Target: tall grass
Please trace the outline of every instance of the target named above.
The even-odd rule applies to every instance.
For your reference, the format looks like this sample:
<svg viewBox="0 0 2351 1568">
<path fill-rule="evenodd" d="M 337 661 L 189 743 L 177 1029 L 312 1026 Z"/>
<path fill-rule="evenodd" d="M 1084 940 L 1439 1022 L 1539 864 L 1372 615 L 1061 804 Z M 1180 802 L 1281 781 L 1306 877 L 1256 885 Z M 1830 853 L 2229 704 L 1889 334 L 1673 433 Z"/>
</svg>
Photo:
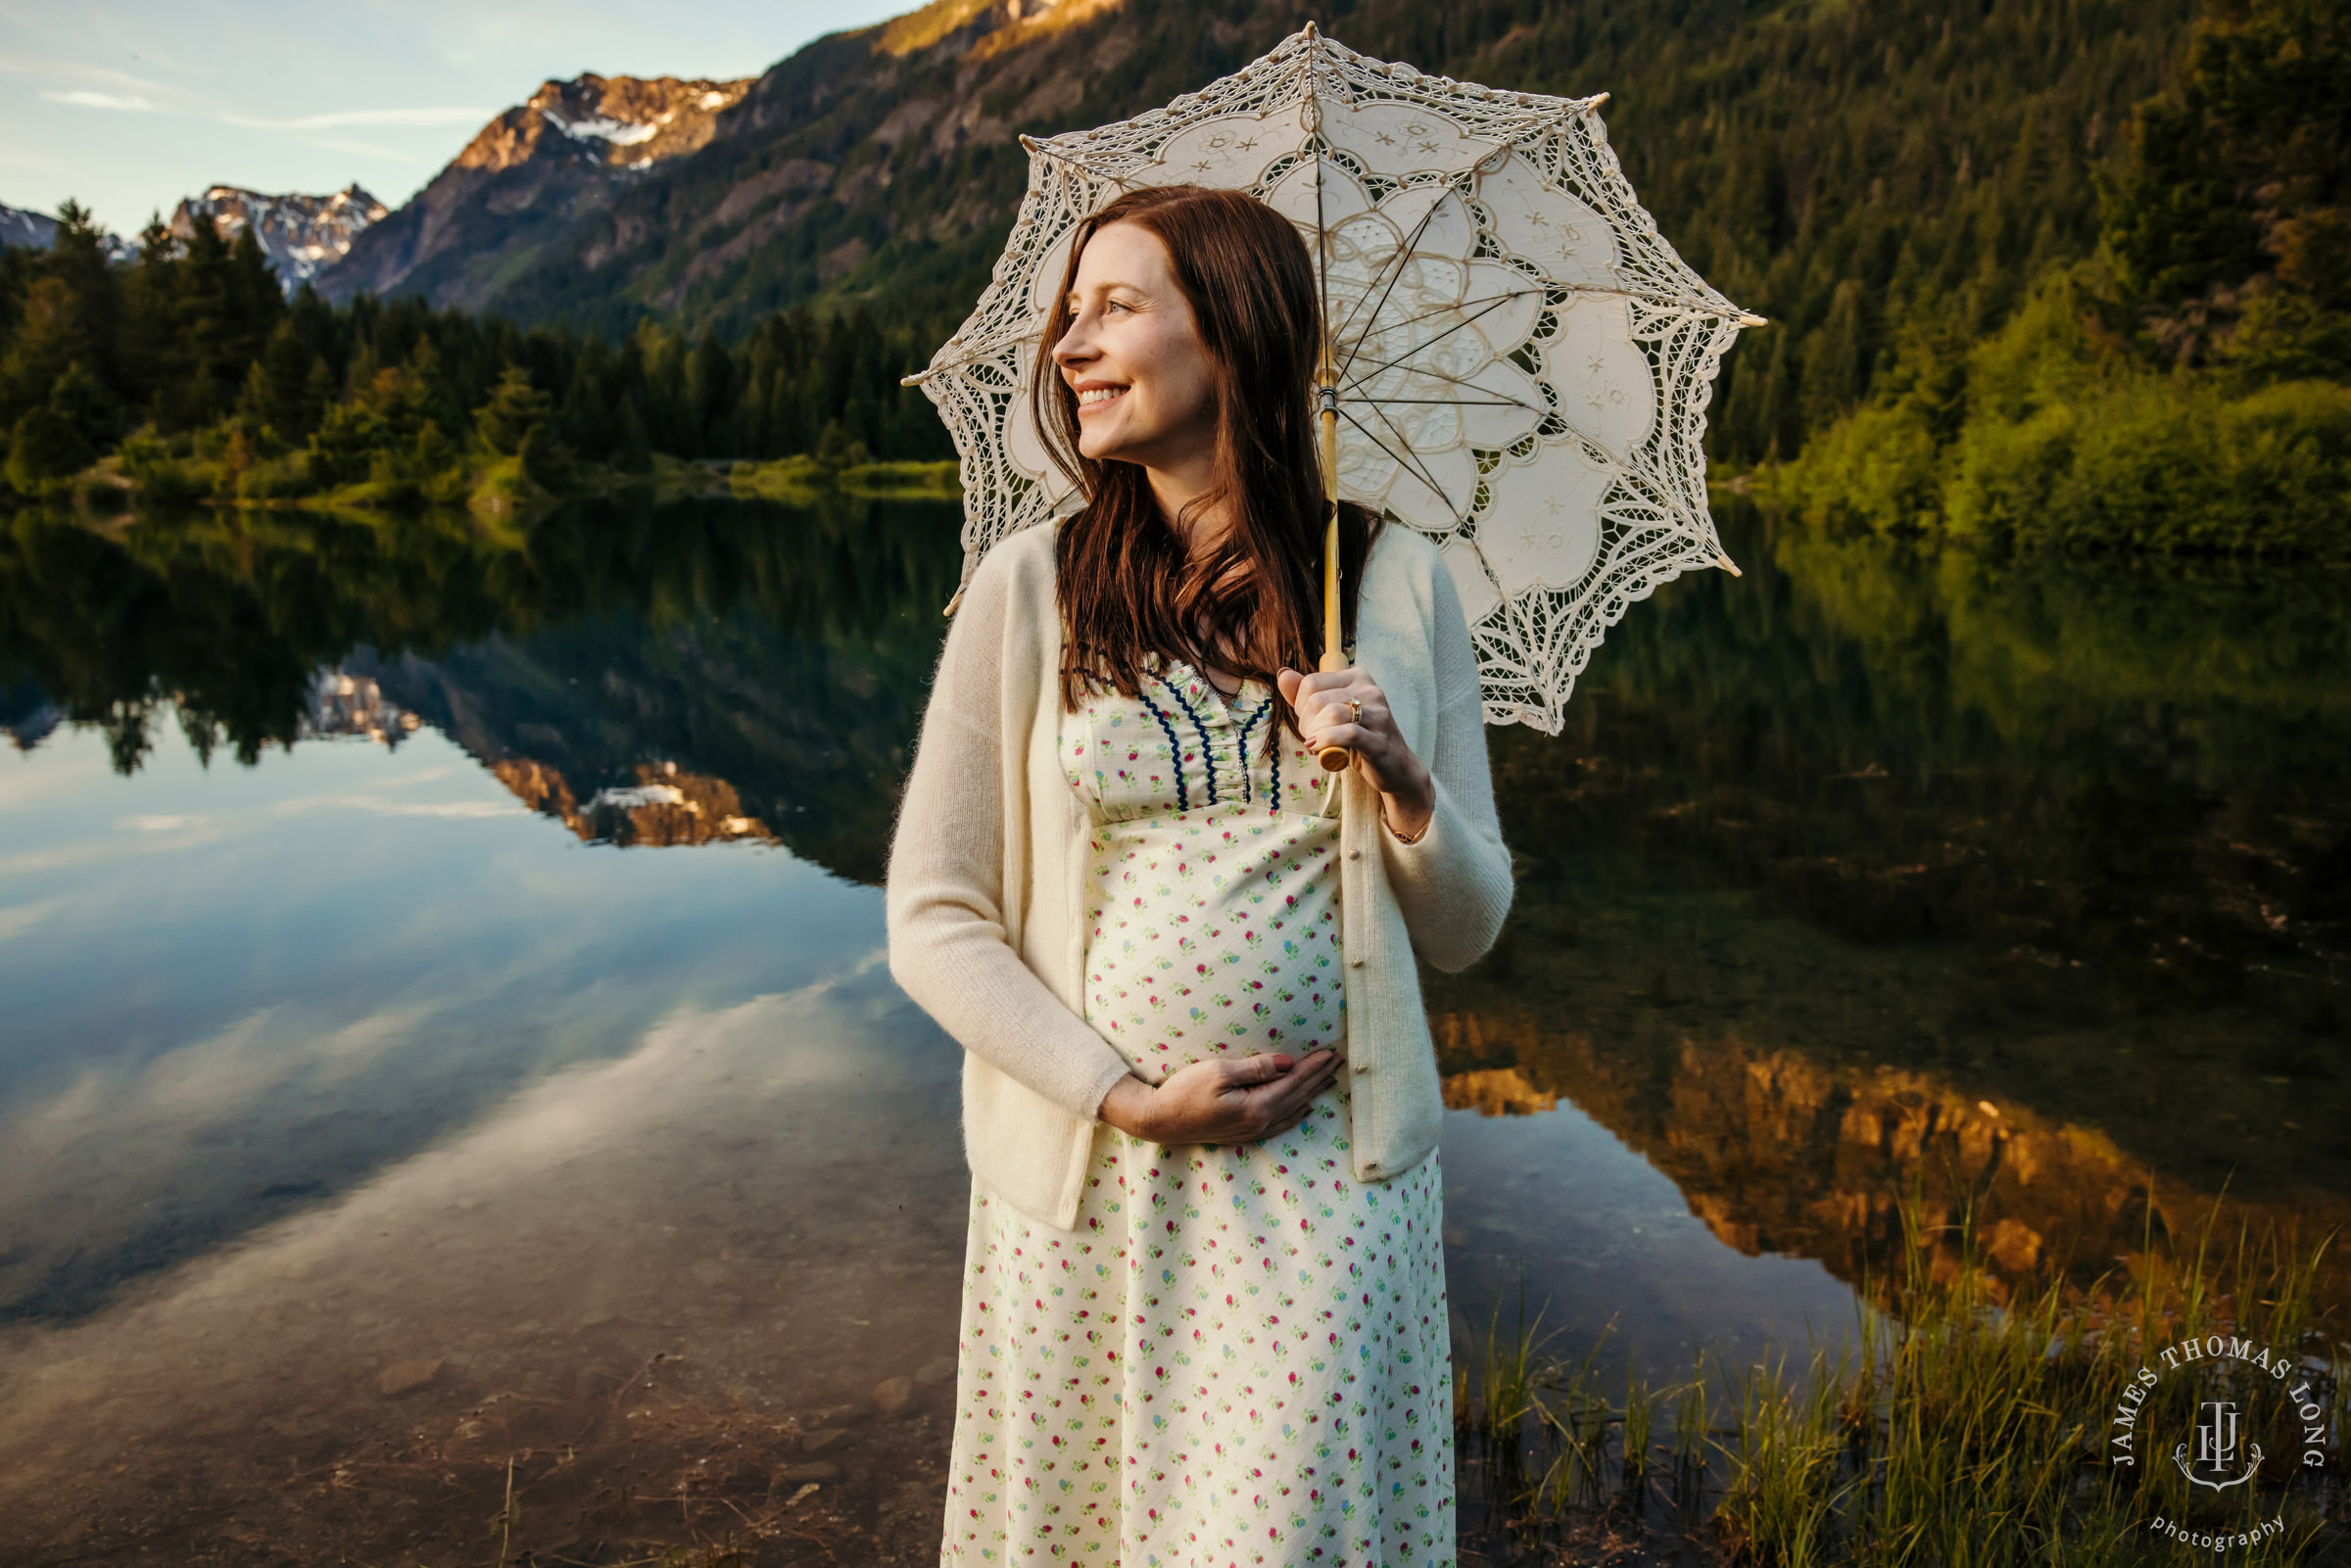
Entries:
<svg viewBox="0 0 2351 1568">
<path fill-rule="evenodd" d="M 1864 1283 L 1855 1337 L 1837 1352 L 1817 1348 L 1793 1371 L 1785 1359 L 1734 1368 L 1699 1362 L 1687 1384 L 1654 1392 L 1629 1368 L 1615 1401 L 1603 1388 L 1598 1340 L 1579 1362 L 1552 1356 L 1521 1306 L 1518 1331 L 1503 1337 L 1497 1315 L 1458 1408 L 1515 1525 L 1539 1532 L 1583 1512 L 1636 1520 L 1659 1497 L 1685 1528 L 1702 1520 L 1721 1556 L 1759 1568 L 1990 1568 L 2010 1564 L 2119 1565 L 2216 1560 L 2147 1528 L 2157 1515 L 2207 1533 L 2245 1531 L 2281 1517 L 2284 1530 L 2220 1554 L 2232 1564 L 2295 1563 L 2346 1543 L 2344 1365 L 2314 1292 L 2330 1237 L 2310 1245 L 2287 1233 L 2219 1235 L 2218 1209 L 2182 1245 L 2159 1244 L 2151 1225 L 2140 1255 L 2085 1287 L 2060 1276 L 2025 1288 L 2002 1284 L 1972 1250 L 1972 1216 L 1957 1219 L 1957 1256 L 1938 1248 L 1915 1200 L 1903 1208 L 1904 1243 L 1895 1277 Z M 2234 1363 L 2198 1367 L 2242 1403 L 2246 1442 L 2263 1445 L 2266 1459 L 2253 1482 L 2226 1493 L 2192 1489 L 2173 1461 L 2173 1447 L 2196 1431 L 2197 1377 L 2166 1368 L 2164 1350 L 2214 1335 L 2271 1349 L 2294 1367 L 2278 1379 Z M 2304 1466 L 2305 1429 L 2287 1390 L 2323 1406 L 2334 1437 L 2323 1470 Z M 2116 1464 L 2117 1411 L 2135 1411 L 2133 1465 Z M 1658 1405 L 1670 1410 L 1669 1444 L 1655 1441 Z"/>
</svg>

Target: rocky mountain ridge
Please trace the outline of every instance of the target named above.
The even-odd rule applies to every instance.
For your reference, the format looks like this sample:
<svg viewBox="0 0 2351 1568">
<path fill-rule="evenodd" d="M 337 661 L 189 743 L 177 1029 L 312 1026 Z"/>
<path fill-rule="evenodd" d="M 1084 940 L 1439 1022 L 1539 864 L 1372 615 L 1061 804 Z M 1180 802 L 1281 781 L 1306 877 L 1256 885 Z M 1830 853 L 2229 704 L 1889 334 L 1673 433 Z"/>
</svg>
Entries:
<svg viewBox="0 0 2351 1568">
<path fill-rule="evenodd" d="M 192 237 L 199 223 L 210 222 L 220 238 L 231 242 L 250 228 L 273 270 L 289 294 L 343 260 L 359 235 L 387 215 L 390 210 L 357 183 L 327 195 L 268 195 L 234 186 L 216 185 L 179 203 L 168 224 L 171 234 L 183 240 Z"/>
<path fill-rule="evenodd" d="M 613 190 L 663 161 L 698 150 L 710 140 L 718 116 L 741 101 L 751 79 L 604 77 L 591 72 L 570 80 L 547 80 L 526 101 L 488 121 L 434 182 L 395 213 L 357 183 L 326 195 L 273 194 L 219 184 L 178 202 L 166 227 L 183 242 L 204 222 L 231 243 L 250 228 L 287 294 L 312 283 L 342 302 L 361 293 L 420 292 L 440 300 L 452 290 L 434 275 L 434 262 L 476 261 L 488 254 L 506 260 L 517 243 L 527 249 L 537 229 L 600 208 Z M 51 215 L 0 205 L 0 247 L 48 248 L 59 222 Z M 109 235 L 108 252 L 118 261 L 136 256 L 137 242 Z M 362 242 L 368 232 L 395 215 L 401 220 L 375 242 Z M 358 245 L 360 265 L 329 281 Z"/>
<path fill-rule="evenodd" d="M 617 168 L 640 169 L 665 158 L 697 149 L 709 140 L 718 114 L 738 103 L 751 80 L 604 77 L 590 73 L 568 81 L 547 80 L 525 103 L 495 118 L 455 160 L 452 167 L 497 171 L 518 167 L 540 157 L 565 158 Z"/>
<path fill-rule="evenodd" d="M 362 293 L 421 295 L 437 304 L 478 308 L 495 295 L 498 279 L 519 268 L 560 264 L 560 250 L 550 242 L 605 208 L 657 165 L 695 153 L 709 143 L 720 120 L 753 85 L 749 79 L 604 77 L 591 73 L 569 80 L 548 80 L 523 103 L 492 119 L 440 174 L 391 217 L 356 237 L 347 261 L 319 283 L 323 293 L 341 302 Z"/>
<path fill-rule="evenodd" d="M 59 223 L 58 219 L 52 215 L 0 204 L 0 249 L 19 248 L 45 250 L 54 243 Z M 135 244 L 110 232 L 103 236 L 101 244 L 111 261 L 126 261 L 136 254 Z"/>
<path fill-rule="evenodd" d="M 1098 102 L 1106 119 L 1158 90 L 1197 85 L 1204 42 L 1214 60 L 1247 41 L 1267 47 L 1286 31 L 1257 0 L 1224 5 L 1256 23 L 1206 18 L 1207 38 L 1154 53 L 1147 39 L 1183 16 L 1153 0 L 941 0 L 887 23 L 819 39 L 735 90 L 735 99 L 698 141 L 653 166 L 617 149 L 599 160 L 607 169 L 647 167 L 644 180 L 588 179 L 571 170 L 551 193 L 548 176 L 511 173 L 553 163 L 537 120 L 564 113 L 539 96 L 490 126 L 392 222 L 367 238 L 327 289 L 339 301 L 364 291 L 421 294 L 438 305 L 619 331 L 645 315 L 683 316 L 695 325 L 744 326 L 774 307 L 871 277 L 902 276 L 892 238 L 958 253 L 953 270 L 968 275 L 976 248 L 1000 235 L 1025 166 L 1014 132 L 1072 123 Z M 1141 30 L 1104 24 L 1113 15 L 1140 8 Z M 725 298 L 721 322 L 707 309 Z"/>
<path fill-rule="evenodd" d="M 53 243 L 58 221 L 52 216 L 0 205 L 0 248 L 19 247 L 33 249 L 45 249 Z"/>
</svg>

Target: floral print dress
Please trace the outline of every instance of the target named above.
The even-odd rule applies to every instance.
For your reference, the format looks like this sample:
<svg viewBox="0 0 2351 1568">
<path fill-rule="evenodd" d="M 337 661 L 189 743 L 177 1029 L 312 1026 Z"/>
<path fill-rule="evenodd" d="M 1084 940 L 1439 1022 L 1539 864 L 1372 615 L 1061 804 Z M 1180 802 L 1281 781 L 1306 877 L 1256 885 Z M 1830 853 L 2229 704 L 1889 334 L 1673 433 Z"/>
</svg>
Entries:
<svg viewBox="0 0 2351 1568">
<path fill-rule="evenodd" d="M 957 1408 L 941 1558 L 946 1565 L 1070 1562 L 1152 1568 L 1315 1565 L 1377 1568 L 1455 1562 L 1452 1395 L 1437 1155 L 1393 1179 L 1364 1185 L 1351 1175 L 1348 1091 L 1342 1075 L 1291 1131 L 1254 1144 L 1169 1147 L 1098 1125 L 1081 1209 L 1066 1232 L 1027 1218 L 975 1184 L 970 1206 Z M 1293 734 L 1269 757 L 1273 693 L 1253 682 L 1228 701 L 1185 664 L 1156 663 L 1139 698 L 1102 692 L 1059 720 L 1064 772 L 1091 817 L 1085 1017 L 1148 1082 L 1203 1058 L 1345 1047 L 1336 817 L 1321 816 L 1323 774 Z"/>
</svg>

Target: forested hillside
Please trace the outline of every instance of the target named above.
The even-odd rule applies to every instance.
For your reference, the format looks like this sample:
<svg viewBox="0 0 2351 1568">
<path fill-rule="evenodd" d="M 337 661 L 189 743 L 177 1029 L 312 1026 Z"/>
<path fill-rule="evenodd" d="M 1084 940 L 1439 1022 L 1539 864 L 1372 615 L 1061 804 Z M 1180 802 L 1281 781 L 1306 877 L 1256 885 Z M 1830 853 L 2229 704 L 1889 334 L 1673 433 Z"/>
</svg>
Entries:
<svg viewBox="0 0 2351 1568">
<path fill-rule="evenodd" d="M 2092 249 L 2099 219 L 2092 171 L 2180 49 L 2190 16 L 2189 0 L 1888 0 L 1880 4 L 1482 0 L 1439 7 L 1400 0 L 1365 0 L 1319 13 L 1330 35 L 1363 52 L 1491 84 L 1559 93 L 1609 92 L 1610 137 L 1665 235 L 1727 295 L 1774 321 L 1727 359 L 1713 425 L 1716 457 L 1742 467 L 1780 454 L 1861 400 L 1906 332 L 1977 335 L 2003 320 L 2043 263 Z M 676 161 L 570 237 L 576 263 L 523 270 L 484 304 L 504 313 L 618 335 L 648 312 L 734 337 L 771 310 L 804 300 L 865 300 L 888 317 L 952 325 L 984 283 L 1027 176 L 1015 132 L 1051 132 L 1128 116 L 1246 64 L 1301 23 L 1295 10 L 1247 0 L 1129 0 L 1124 5 L 1067 6 L 1025 24 L 1002 24 L 1004 8 L 948 0 L 885 26 L 824 40 L 771 70 L 696 157 Z"/>
<path fill-rule="evenodd" d="M 2095 243 L 2055 249 L 2013 279 L 2014 310 L 1937 321 L 1923 310 L 1880 366 L 1866 404 L 1817 439 L 1774 488 L 1819 521 L 1855 520 L 1884 532 L 1921 532 L 1999 547 L 2175 549 L 2337 559 L 2351 555 L 2351 5 L 2344 0 L 2215 0 L 2196 24 L 2177 71 L 2120 126 L 2116 153 L 2096 168 L 2101 225 Z"/>
</svg>

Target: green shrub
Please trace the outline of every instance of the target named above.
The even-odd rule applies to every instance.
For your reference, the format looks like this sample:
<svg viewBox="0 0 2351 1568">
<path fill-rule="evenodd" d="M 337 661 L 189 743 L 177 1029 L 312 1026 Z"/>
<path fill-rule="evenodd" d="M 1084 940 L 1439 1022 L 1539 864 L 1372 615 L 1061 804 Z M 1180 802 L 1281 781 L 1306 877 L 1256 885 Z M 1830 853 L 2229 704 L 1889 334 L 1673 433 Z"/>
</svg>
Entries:
<svg viewBox="0 0 2351 1568">
<path fill-rule="evenodd" d="M 213 480 L 209 468 L 179 451 L 151 426 L 144 426 L 124 440 L 120 450 L 121 471 L 146 500 L 168 505 L 191 504 L 212 492 Z"/>
<path fill-rule="evenodd" d="M 2291 382 L 2231 399 L 2210 382 L 2148 379 L 2081 404 L 2042 406 L 2018 422 L 1973 421 L 1956 445 L 1942 505 L 1949 535 L 2000 546 L 2093 551 L 2130 549 L 2266 554 L 2333 560 L 2351 554 L 2351 388 L 2316 381 Z"/>
<path fill-rule="evenodd" d="M 11 488 L 29 498 L 51 494 L 70 487 L 72 476 L 93 461 L 98 454 L 72 420 L 53 407 L 45 405 L 24 412 L 11 431 L 5 474 Z"/>
<path fill-rule="evenodd" d="M 236 488 L 237 499 L 246 500 L 293 499 L 312 495 L 319 488 L 312 471 L 312 460 L 308 451 L 295 451 L 253 463 L 240 475 Z"/>
<path fill-rule="evenodd" d="M 2263 384 L 2263 375 L 2333 353 L 2326 339 L 2298 357 L 2281 345 L 2297 324 L 2319 330 L 2327 323 L 2302 307 L 2276 301 L 2246 317 L 2254 329 L 2238 361 L 2210 370 L 2152 370 L 2105 328 L 2094 269 L 2077 264 L 2045 273 L 2007 324 L 1966 354 L 1963 416 L 1950 440 L 1938 444 L 1925 401 L 1905 397 L 1865 406 L 1841 421 L 1771 481 L 1776 493 L 1815 522 L 1865 524 L 1880 532 L 1928 532 L 1994 549 L 2246 553 L 2324 559 L 2351 558 L 2351 388 L 2317 378 Z"/>
<path fill-rule="evenodd" d="M 1865 406 L 1842 421 L 1806 449 L 1800 460 L 1782 471 L 1775 482 L 1777 490 L 1806 516 L 1821 521 L 1864 524 L 1880 532 L 1924 531 L 1940 523 L 1940 453 L 1926 419 L 1914 403 Z"/>
</svg>

